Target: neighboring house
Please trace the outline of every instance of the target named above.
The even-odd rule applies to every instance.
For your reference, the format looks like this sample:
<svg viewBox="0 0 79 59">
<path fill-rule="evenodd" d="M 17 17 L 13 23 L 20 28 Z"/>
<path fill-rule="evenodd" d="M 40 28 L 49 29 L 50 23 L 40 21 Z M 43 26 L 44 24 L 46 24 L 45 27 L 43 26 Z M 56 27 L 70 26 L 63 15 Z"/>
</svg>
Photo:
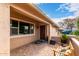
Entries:
<svg viewBox="0 0 79 59">
<path fill-rule="evenodd" d="M 28 44 L 36 40 L 43 39 L 47 39 L 47 37 L 49 42 L 51 39 L 51 37 L 58 37 L 59 35 L 58 30 L 58 26 L 44 14 L 42 13 L 44 12 L 42 12 L 38 9 L 36 5 L 27 3 L 17 3 L 19 4 L 15 3 L 17 4 L 11 4 L 10 9 L 10 48 L 11 50 L 15 48 L 19 47 L 23 45 Z"/>
</svg>

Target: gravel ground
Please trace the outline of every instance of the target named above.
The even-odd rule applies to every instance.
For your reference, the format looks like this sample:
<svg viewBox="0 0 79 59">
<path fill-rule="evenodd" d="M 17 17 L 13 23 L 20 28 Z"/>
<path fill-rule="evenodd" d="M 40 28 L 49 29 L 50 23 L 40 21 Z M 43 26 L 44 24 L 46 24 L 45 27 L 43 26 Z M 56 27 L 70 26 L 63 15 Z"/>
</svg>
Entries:
<svg viewBox="0 0 79 59">
<path fill-rule="evenodd" d="M 40 44 L 36 44 L 32 43 L 27 45 L 26 45 L 19 48 L 15 49 L 11 51 L 11 56 L 53 56 L 54 55 L 53 50 L 54 49 L 55 49 L 60 46 L 56 45 L 51 45 L 46 43 Z"/>
</svg>

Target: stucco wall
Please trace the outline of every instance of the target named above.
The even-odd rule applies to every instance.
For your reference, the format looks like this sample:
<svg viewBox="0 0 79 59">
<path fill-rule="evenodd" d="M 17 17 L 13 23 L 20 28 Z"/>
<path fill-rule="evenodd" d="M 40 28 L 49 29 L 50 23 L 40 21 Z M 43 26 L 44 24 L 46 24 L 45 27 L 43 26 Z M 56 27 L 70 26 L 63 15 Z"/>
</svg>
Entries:
<svg viewBox="0 0 79 59">
<path fill-rule="evenodd" d="M 50 25 L 50 35 L 53 37 L 58 37 L 59 36 L 58 32 L 56 28 Z"/>
<path fill-rule="evenodd" d="M 53 40 L 57 42 L 60 42 L 60 38 L 59 40 L 60 37 L 60 34 L 59 34 L 57 29 L 54 27 L 50 25 L 50 34 L 51 40 Z"/>
<path fill-rule="evenodd" d="M 75 38 L 71 38 L 71 40 L 74 50 L 75 55 L 78 56 L 79 56 L 79 41 L 76 39 Z"/>
<path fill-rule="evenodd" d="M 21 46 L 29 43 L 35 40 L 35 35 L 30 35 L 32 36 L 28 35 L 30 36 L 25 36 L 21 37 L 11 38 L 10 42 L 10 46 L 11 50 L 13 49 Z"/>
<path fill-rule="evenodd" d="M 39 28 L 38 30 L 36 25 L 35 27 L 35 34 L 28 35 L 30 34 L 24 35 L 18 35 L 11 37 L 10 42 L 10 47 L 11 51 L 12 49 L 20 47 L 26 44 L 28 44 L 34 41 L 39 39 L 40 38 L 39 35 Z"/>
<path fill-rule="evenodd" d="M 10 38 L 10 34 L 9 36 L 10 32 L 10 19 L 9 21 L 10 17 L 10 13 L 9 4 L 0 4 L 0 55 L 11 55 L 9 54 L 10 50 L 10 45 L 9 47 L 10 40 L 9 42 Z"/>
</svg>

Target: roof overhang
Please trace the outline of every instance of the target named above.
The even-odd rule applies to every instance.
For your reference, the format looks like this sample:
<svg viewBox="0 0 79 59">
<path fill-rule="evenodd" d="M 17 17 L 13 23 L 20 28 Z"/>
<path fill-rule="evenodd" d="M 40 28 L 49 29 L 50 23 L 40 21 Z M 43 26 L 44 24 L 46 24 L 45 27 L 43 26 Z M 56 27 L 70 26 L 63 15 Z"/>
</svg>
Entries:
<svg viewBox="0 0 79 59">
<path fill-rule="evenodd" d="M 36 5 L 28 3 L 17 3 L 19 4 L 15 3 L 10 5 L 12 6 L 11 7 L 15 9 L 17 12 L 29 17 L 35 19 L 35 20 L 43 22 L 47 24 L 53 24 L 51 25 L 57 28 L 59 27 L 51 20 L 49 19 L 51 18 L 49 18 L 42 12 L 36 7 Z"/>
</svg>

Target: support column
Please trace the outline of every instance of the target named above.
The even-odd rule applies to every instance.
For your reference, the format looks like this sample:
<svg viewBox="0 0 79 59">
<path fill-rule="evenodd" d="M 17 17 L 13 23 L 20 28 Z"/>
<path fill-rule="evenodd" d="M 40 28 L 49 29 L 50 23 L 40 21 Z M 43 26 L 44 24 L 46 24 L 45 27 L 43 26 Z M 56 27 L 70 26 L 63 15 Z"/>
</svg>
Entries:
<svg viewBox="0 0 79 59">
<path fill-rule="evenodd" d="M 48 44 L 49 44 L 51 39 L 50 32 L 50 25 L 51 24 L 47 25 L 47 30 L 48 40 Z"/>
<path fill-rule="evenodd" d="M 10 9 L 9 4 L 0 4 L 0 56 L 3 55 L 3 56 L 6 55 L 10 55 Z"/>
</svg>

